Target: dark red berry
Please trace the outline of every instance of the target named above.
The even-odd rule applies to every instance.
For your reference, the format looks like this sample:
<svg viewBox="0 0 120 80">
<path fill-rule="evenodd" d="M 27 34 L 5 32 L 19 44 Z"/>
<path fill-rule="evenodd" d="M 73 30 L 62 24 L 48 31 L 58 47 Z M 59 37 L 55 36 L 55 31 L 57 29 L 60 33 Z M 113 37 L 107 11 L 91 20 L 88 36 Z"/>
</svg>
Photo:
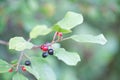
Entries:
<svg viewBox="0 0 120 80">
<path fill-rule="evenodd" d="M 57 36 L 61 36 L 59 37 L 63 36 L 62 32 L 57 32 Z"/>
<path fill-rule="evenodd" d="M 25 63 L 26 66 L 30 66 L 31 64 L 32 63 L 28 60 L 26 60 Z"/>
<path fill-rule="evenodd" d="M 13 72 L 13 68 L 10 68 L 8 72 Z"/>
<path fill-rule="evenodd" d="M 45 44 L 44 44 L 40 46 L 40 49 L 43 51 L 48 51 L 48 46 Z"/>
<path fill-rule="evenodd" d="M 54 50 L 53 49 L 49 49 L 48 52 L 51 56 L 52 55 L 54 54 Z"/>
<path fill-rule="evenodd" d="M 26 70 L 25 66 L 23 66 L 21 67 L 22 71 L 26 71 Z"/>
<path fill-rule="evenodd" d="M 43 52 L 42 57 L 45 58 L 49 55 L 48 54 L 47 52 Z"/>
<path fill-rule="evenodd" d="M 48 47 L 47 46 L 43 46 L 42 50 L 44 51 L 48 51 Z"/>
</svg>

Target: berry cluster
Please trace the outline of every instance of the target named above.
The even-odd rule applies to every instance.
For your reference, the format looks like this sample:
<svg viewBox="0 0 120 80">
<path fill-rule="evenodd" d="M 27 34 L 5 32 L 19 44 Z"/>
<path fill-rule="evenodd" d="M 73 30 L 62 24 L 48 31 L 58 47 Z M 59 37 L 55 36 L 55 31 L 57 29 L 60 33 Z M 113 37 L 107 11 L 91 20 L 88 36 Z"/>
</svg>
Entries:
<svg viewBox="0 0 120 80">
<path fill-rule="evenodd" d="M 51 43 L 46 43 L 48 44 L 44 44 L 40 46 L 40 49 L 43 51 L 42 56 L 44 58 L 45 58 L 49 55 L 47 54 L 52 55 L 54 54 L 54 50 L 51 48 L 49 48 L 50 44 Z"/>
<path fill-rule="evenodd" d="M 40 49 L 43 51 L 42 56 L 44 58 L 45 58 L 49 55 L 47 54 L 52 55 L 54 54 L 54 51 L 51 47 L 51 43 L 46 43 L 42 45 L 41 44 Z M 60 41 L 61 40 L 63 35 L 62 32 L 57 32 L 55 37 L 58 36 L 58 40 Z M 53 40 L 54 42 L 54 39 Z"/>
</svg>

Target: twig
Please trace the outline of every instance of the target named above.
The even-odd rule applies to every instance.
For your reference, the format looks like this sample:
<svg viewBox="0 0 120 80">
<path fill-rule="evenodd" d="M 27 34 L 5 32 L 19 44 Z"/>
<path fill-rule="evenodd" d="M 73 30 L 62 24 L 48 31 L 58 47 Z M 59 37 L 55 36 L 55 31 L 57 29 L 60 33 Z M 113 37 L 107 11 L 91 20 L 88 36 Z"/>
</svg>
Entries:
<svg viewBox="0 0 120 80">
<path fill-rule="evenodd" d="M 8 45 L 8 42 L 1 40 L 0 39 L 0 44 L 4 45 Z"/>
<path fill-rule="evenodd" d="M 50 44 L 52 44 L 63 41 L 71 38 L 69 37 L 65 38 L 64 38 L 60 40 L 59 39 L 55 41 L 52 43 Z"/>
<path fill-rule="evenodd" d="M 56 31 L 53 37 L 53 39 L 51 43 L 54 43 L 55 40 L 57 35 L 57 33 Z"/>
<path fill-rule="evenodd" d="M 29 38 L 28 41 L 29 42 L 33 39 Z"/>
<path fill-rule="evenodd" d="M 64 38 L 60 41 L 63 41 L 71 38 L 69 37 L 65 38 Z"/>
<path fill-rule="evenodd" d="M 31 59 L 28 55 L 24 54 L 25 57 L 31 60 Z"/>
<path fill-rule="evenodd" d="M 41 46 L 39 45 L 35 45 L 31 48 L 34 49 L 39 48 Z"/>
<path fill-rule="evenodd" d="M 24 54 L 23 50 L 20 54 L 20 55 L 17 65 L 16 70 L 17 72 L 21 61 Z"/>
</svg>

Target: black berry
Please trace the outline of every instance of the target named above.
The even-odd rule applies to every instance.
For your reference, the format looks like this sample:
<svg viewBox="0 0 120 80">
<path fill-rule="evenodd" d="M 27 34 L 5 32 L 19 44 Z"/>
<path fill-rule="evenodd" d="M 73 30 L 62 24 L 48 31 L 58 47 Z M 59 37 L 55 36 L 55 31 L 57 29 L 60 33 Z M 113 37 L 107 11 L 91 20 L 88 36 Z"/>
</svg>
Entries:
<svg viewBox="0 0 120 80">
<path fill-rule="evenodd" d="M 54 50 L 53 49 L 49 49 L 48 52 L 51 56 L 52 55 L 54 54 Z"/>
<path fill-rule="evenodd" d="M 47 52 L 43 52 L 42 57 L 45 58 L 49 55 L 48 54 Z"/>
<path fill-rule="evenodd" d="M 26 62 L 25 60 L 25 65 L 28 66 L 32 65 L 31 64 L 31 63 L 28 59 Z"/>
</svg>

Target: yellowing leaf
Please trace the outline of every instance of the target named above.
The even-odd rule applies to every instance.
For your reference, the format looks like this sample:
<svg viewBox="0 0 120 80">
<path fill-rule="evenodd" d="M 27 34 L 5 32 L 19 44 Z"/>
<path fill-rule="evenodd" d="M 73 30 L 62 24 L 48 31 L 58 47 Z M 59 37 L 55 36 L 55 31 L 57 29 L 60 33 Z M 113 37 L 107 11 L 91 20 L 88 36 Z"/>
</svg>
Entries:
<svg viewBox="0 0 120 80">
<path fill-rule="evenodd" d="M 51 32 L 51 29 L 47 28 L 47 26 L 45 25 L 36 25 L 38 26 L 34 27 L 30 33 L 30 38 L 33 39 L 31 38 L 36 38 L 41 35 L 46 35 Z"/>
<path fill-rule="evenodd" d="M 68 12 L 67 13 L 63 19 L 58 22 L 56 22 L 58 23 L 54 25 L 53 30 L 60 32 L 67 33 L 71 32 L 71 29 L 75 27 L 83 22 L 83 16 L 80 14 L 73 12 L 70 11 Z"/>
<path fill-rule="evenodd" d="M 33 46 L 33 44 L 29 42 L 28 42 L 22 37 L 13 37 L 15 38 L 11 38 L 9 42 L 9 49 L 14 49 L 18 51 L 22 51 L 26 49 L 31 49 Z"/>
</svg>

